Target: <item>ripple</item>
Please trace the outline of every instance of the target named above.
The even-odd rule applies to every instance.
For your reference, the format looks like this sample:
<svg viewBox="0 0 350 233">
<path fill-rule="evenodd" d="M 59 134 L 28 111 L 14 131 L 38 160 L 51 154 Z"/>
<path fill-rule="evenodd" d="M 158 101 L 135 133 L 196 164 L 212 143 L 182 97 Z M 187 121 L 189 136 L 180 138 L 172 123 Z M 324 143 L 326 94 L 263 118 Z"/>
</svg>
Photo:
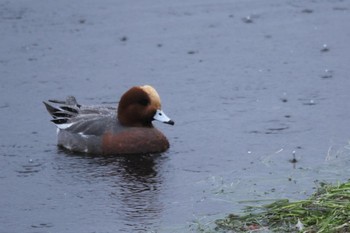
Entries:
<svg viewBox="0 0 350 233">
<path fill-rule="evenodd" d="M 33 228 L 52 228 L 54 225 L 51 223 L 42 223 L 38 224 L 34 225 L 34 224 L 30 226 Z"/>
<path fill-rule="evenodd" d="M 22 167 L 21 169 L 16 171 L 17 172 L 19 177 L 27 177 L 31 175 L 35 174 L 39 172 L 43 169 L 41 163 L 37 163 L 33 162 L 34 161 L 30 159 L 26 165 L 22 165 Z"/>
</svg>

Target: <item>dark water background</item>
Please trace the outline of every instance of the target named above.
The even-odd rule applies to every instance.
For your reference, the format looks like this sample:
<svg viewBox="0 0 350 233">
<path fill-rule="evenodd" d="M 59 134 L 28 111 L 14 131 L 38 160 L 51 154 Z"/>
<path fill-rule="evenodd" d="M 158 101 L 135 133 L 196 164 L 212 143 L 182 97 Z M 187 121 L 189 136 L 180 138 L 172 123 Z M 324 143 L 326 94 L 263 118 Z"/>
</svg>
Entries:
<svg viewBox="0 0 350 233">
<path fill-rule="evenodd" d="M 0 233 L 45 232 L 189 232 L 193 221 L 206 222 L 232 212 L 240 212 L 248 201 L 281 198 L 301 199 L 312 193 L 316 181 L 341 182 L 349 178 L 350 72 L 350 2 L 339 0 L 281 0 L 159 1 L 117 1 L 113 0 L 93 1 L 52 1 L 18 0 L 14 1 L 0 1 L 0 179 Z M 41 102 L 49 98 L 62 98 L 73 93 L 82 104 L 116 104 L 121 94 L 131 86 L 149 84 L 156 87 L 162 99 L 163 109 L 177 123 L 174 127 L 156 124 L 167 136 L 171 144 L 170 150 L 160 155 L 129 157 L 104 157 L 70 154 L 56 147 L 56 130 Z M 294 153 L 298 163 L 290 163 Z"/>
</svg>

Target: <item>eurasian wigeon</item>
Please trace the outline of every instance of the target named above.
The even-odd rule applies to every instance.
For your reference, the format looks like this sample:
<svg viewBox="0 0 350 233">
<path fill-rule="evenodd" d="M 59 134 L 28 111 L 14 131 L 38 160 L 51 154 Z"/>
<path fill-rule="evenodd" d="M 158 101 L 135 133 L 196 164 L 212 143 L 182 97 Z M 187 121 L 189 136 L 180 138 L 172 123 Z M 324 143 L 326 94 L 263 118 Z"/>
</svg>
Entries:
<svg viewBox="0 0 350 233">
<path fill-rule="evenodd" d="M 65 101 L 49 100 L 44 102 L 48 111 L 53 118 L 51 121 L 57 126 L 58 141 L 58 145 L 75 152 L 82 152 L 92 154 L 137 154 L 158 153 L 166 151 L 169 147 L 169 143 L 166 136 L 153 126 L 152 121 L 156 120 L 167 124 L 174 125 L 174 123 L 161 109 L 161 103 L 160 98 L 156 90 L 152 86 L 146 85 L 133 87 L 123 94 L 120 100 L 118 107 L 94 106 L 84 106 L 77 103 L 75 97 L 69 96 Z"/>
</svg>

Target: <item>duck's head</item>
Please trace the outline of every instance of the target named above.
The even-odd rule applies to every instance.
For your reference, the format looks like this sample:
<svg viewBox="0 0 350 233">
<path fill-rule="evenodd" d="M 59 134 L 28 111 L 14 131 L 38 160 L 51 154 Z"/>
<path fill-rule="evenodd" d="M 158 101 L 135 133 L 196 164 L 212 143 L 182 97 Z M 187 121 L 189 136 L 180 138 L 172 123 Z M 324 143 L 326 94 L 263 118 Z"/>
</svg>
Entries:
<svg viewBox="0 0 350 233">
<path fill-rule="evenodd" d="M 161 109 L 161 103 L 160 98 L 156 90 L 152 86 L 148 85 L 138 86 L 133 87 L 123 94 L 120 100 L 118 107 L 118 119 L 121 124 L 127 126 L 135 126 L 152 127 L 152 121 L 156 120 L 167 124 L 174 125 L 174 121 L 171 120 Z"/>
</svg>

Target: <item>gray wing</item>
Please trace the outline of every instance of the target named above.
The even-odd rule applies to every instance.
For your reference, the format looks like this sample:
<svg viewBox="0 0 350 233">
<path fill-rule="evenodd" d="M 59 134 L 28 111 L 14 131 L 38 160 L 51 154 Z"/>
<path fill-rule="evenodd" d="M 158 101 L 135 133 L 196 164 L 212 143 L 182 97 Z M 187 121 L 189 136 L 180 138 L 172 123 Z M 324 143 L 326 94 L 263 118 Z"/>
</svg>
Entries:
<svg viewBox="0 0 350 233">
<path fill-rule="evenodd" d="M 65 101 L 55 100 L 49 100 L 43 102 L 47 110 L 53 118 L 51 121 L 60 129 L 68 131 L 72 133 L 77 133 L 83 135 L 93 135 L 98 136 L 103 134 L 108 128 L 115 127 L 117 119 L 116 112 L 116 107 L 102 106 L 84 106 L 77 103 L 76 99 L 72 96 L 68 96 Z"/>
<path fill-rule="evenodd" d="M 103 134 L 103 133 L 107 131 L 107 129 L 111 129 L 115 123 L 116 119 L 116 115 L 110 115 L 92 114 L 89 114 L 85 115 L 79 116 L 73 119 L 72 120 L 72 124 L 68 127 L 64 129 L 67 131 L 73 133 L 79 134 L 82 136 L 92 136 L 90 135 L 99 136 Z"/>
</svg>

